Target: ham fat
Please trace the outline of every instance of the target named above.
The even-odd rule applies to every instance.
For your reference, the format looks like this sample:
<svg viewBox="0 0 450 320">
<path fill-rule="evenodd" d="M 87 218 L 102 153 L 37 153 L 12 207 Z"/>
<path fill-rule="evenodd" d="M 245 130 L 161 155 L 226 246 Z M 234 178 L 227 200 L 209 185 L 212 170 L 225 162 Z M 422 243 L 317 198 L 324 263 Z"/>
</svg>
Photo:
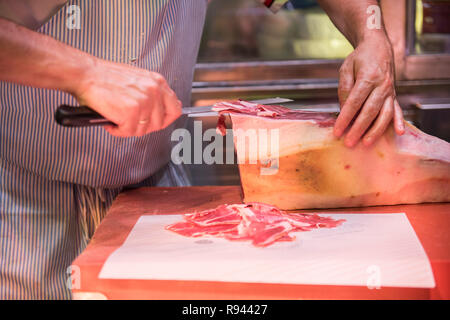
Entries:
<svg viewBox="0 0 450 320">
<path fill-rule="evenodd" d="M 236 149 L 243 148 L 249 150 L 251 146 L 248 140 L 236 140 L 236 129 L 248 130 L 277 129 L 279 133 L 278 150 L 278 170 L 273 174 L 261 174 L 261 170 L 271 159 L 259 156 L 255 161 L 249 153 L 238 153 L 239 167 L 245 202 L 262 202 L 271 204 L 285 210 L 315 208 L 357 207 L 361 206 L 407 204 L 430 202 L 450 202 L 450 143 L 424 133 L 412 125 L 406 123 L 406 133 L 401 136 L 396 135 L 391 125 L 381 138 L 372 146 L 366 147 L 360 143 L 351 149 L 344 146 L 342 138 L 338 139 L 333 136 L 333 127 L 337 114 L 293 110 L 280 106 L 267 106 L 241 101 L 217 103 L 213 109 L 221 114 L 218 131 L 224 133 L 223 114 L 230 114 L 232 122 Z"/>
</svg>

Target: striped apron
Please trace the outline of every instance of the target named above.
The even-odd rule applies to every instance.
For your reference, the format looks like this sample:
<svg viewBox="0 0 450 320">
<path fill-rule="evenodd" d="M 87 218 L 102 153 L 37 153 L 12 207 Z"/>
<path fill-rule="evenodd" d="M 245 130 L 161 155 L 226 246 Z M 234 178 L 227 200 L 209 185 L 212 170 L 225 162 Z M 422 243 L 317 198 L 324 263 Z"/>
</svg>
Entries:
<svg viewBox="0 0 450 320">
<path fill-rule="evenodd" d="M 59 104 L 77 104 L 73 97 L 61 91 L 34 88 L 0 81 L 0 299 L 70 299 L 70 291 L 66 285 L 69 265 L 84 248 L 116 195 L 129 184 L 154 185 L 180 185 L 185 183 L 182 170 L 169 163 L 171 146 L 170 135 L 174 129 L 183 125 L 185 119 L 181 118 L 166 129 L 140 137 L 125 138 L 113 137 L 101 128 L 65 128 L 54 124 L 53 113 Z M 192 78 L 208 0 L 71 0 L 37 31 L 103 59 L 130 64 L 163 74 L 184 105 L 189 107 Z M 68 8 L 73 5 L 78 6 L 80 14 L 80 29 L 67 28 Z"/>
</svg>

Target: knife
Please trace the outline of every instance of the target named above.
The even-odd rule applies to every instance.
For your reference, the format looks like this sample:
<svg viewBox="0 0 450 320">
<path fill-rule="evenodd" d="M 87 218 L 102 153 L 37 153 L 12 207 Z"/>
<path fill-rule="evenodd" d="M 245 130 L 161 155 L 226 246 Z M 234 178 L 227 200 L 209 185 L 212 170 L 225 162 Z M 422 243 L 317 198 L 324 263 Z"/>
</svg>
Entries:
<svg viewBox="0 0 450 320">
<path fill-rule="evenodd" d="M 80 106 L 78 107 L 66 105 L 60 105 L 55 112 L 55 120 L 59 125 L 67 127 L 84 127 L 91 126 L 116 125 L 98 113 L 87 106 Z M 212 109 L 213 106 L 202 106 L 198 107 L 187 107 L 182 109 L 182 113 L 188 115 L 189 117 L 210 116 L 218 115 Z M 276 97 L 278 98 L 272 98 L 252 101 L 250 102 L 267 105 L 291 102 L 294 100 Z"/>
</svg>

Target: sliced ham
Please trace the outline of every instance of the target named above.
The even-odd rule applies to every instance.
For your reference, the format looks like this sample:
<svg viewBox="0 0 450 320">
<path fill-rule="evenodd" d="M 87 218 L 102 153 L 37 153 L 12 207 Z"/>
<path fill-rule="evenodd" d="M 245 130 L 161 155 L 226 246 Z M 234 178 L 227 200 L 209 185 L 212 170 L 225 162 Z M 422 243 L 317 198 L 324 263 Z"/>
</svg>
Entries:
<svg viewBox="0 0 450 320">
<path fill-rule="evenodd" d="M 182 221 L 184 222 L 179 222 L 174 224 L 170 226 L 170 230 L 178 233 L 185 236 L 190 237 L 200 237 L 206 234 L 213 235 L 218 235 L 222 234 L 229 233 L 236 229 L 236 225 L 225 224 L 205 225 L 198 225 L 194 223 L 186 221 Z"/>
<path fill-rule="evenodd" d="M 370 147 L 366 147 L 361 143 L 350 149 L 345 146 L 342 138 L 338 139 L 334 137 L 333 130 L 336 114 L 330 113 L 293 110 L 280 106 L 269 106 L 240 101 L 215 104 L 213 110 L 218 111 L 221 119 L 218 124 L 218 132 L 225 132 L 223 117 L 229 113 L 231 117 L 236 148 L 238 152 L 239 169 L 245 202 L 265 202 L 286 210 L 313 208 L 328 208 L 421 203 L 428 202 L 450 202 L 450 143 L 426 134 L 412 125 L 406 123 L 406 133 L 401 136 L 396 135 L 392 126 L 388 128 L 382 137 Z M 277 169 L 271 175 L 262 170 L 274 161 L 273 154 L 264 155 L 247 152 L 255 143 L 250 143 L 248 139 L 240 140 L 235 137 L 238 130 L 246 132 L 253 130 L 259 137 L 261 129 L 267 129 L 269 136 L 272 129 L 277 129 L 279 133 L 277 161 Z M 270 149 L 269 140 L 264 141 L 258 137 L 258 148 Z"/>
<path fill-rule="evenodd" d="M 233 241 L 251 241 L 254 246 L 261 247 L 265 247 L 279 241 L 283 242 L 295 240 L 295 236 L 290 233 L 304 231 L 308 231 L 319 228 L 334 228 L 341 224 L 345 220 L 335 220 L 329 217 L 324 217 L 314 214 L 286 213 L 273 206 L 260 203 L 250 203 L 247 204 L 221 205 L 215 209 L 185 214 L 183 216 L 185 220 L 166 226 L 166 229 L 187 237 L 193 237 L 210 236 L 223 238 Z"/>
<path fill-rule="evenodd" d="M 195 221 L 196 224 L 202 226 L 209 226 L 217 224 L 233 224 L 241 222 L 241 217 L 239 214 L 238 210 L 231 206 L 222 205 L 217 208 L 212 210 L 208 210 L 185 215 L 186 219 L 190 221 Z"/>
</svg>

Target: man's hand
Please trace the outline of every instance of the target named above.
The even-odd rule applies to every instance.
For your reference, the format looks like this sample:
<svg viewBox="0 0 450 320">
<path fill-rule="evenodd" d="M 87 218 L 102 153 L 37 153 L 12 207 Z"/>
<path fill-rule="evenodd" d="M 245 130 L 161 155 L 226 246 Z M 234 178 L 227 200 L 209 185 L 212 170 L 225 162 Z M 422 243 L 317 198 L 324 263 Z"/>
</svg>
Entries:
<svg viewBox="0 0 450 320">
<path fill-rule="evenodd" d="M 0 81 L 9 81 L 36 87 L 66 91 L 74 95 L 82 105 L 87 105 L 118 126 L 105 128 L 112 134 L 119 136 L 141 136 L 147 133 L 163 129 L 180 116 L 181 112 L 181 104 L 174 93 L 169 87 L 162 75 L 124 64 L 119 64 L 99 59 L 86 53 L 66 45 L 46 35 L 32 31 L 7 20 L 0 18 Z"/>
<path fill-rule="evenodd" d="M 394 83 L 394 59 L 390 43 L 383 34 L 373 35 L 368 39 L 363 41 L 358 45 L 353 53 L 348 56 L 341 67 L 340 72 L 338 94 L 341 107 L 341 112 L 335 124 L 334 132 L 337 137 L 341 137 L 349 126 L 350 128 L 345 136 L 345 144 L 350 147 L 356 145 L 362 136 L 363 142 L 367 147 L 382 135 L 393 119 L 396 133 L 400 135 L 404 133 L 404 128 L 402 111 L 396 99 Z"/>
<path fill-rule="evenodd" d="M 335 124 L 334 133 L 338 138 L 345 134 L 345 144 L 350 147 L 355 146 L 362 137 L 364 145 L 370 145 L 383 134 L 393 119 L 396 133 L 400 135 L 404 133 L 404 127 L 402 111 L 396 99 L 395 92 L 394 60 L 392 48 L 382 22 L 383 17 L 379 16 L 380 26 L 375 28 L 369 28 L 367 23 L 369 18 L 368 8 L 379 5 L 377 0 L 317 0 L 330 17 L 333 22 L 355 48 L 354 52 L 347 57 L 340 70 L 338 95 L 341 107 L 341 112 Z"/>
<path fill-rule="evenodd" d="M 84 79 L 74 93 L 81 105 L 87 105 L 117 125 L 104 127 L 113 135 L 125 137 L 130 136 L 141 136 L 154 131 L 164 129 L 181 115 L 181 103 L 162 75 L 127 65 L 97 60 L 94 67 L 88 73 L 87 79 Z"/>
</svg>

